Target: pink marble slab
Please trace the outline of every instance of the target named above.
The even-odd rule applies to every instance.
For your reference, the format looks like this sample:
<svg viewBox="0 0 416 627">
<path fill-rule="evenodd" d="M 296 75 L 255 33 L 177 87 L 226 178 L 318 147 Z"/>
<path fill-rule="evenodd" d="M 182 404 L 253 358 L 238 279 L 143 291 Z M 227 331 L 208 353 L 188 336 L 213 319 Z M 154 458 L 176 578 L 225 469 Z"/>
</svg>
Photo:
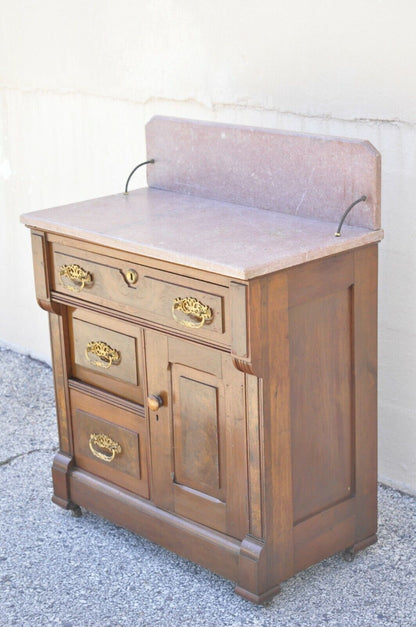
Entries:
<svg viewBox="0 0 416 627">
<path fill-rule="evenodd" d="M 355 227 L 344 226 L 341 237 L 335 237 L 336 223 L 326 222 L 239 205 L 149 188 L 132 191 L 127 195 L 119 194 L 26 214 L 21 217 L 22 222 L 31 227 L 96 243 L 149 257 L 225 275 L 233 278 L 248 279 L 380 240 L 384 232 Z"/>
<path fill-rule="evenodd" d="M 370 229 L 380 229 L 380 153 L 367 141 L 305 134 L 157 116 L 151 119 L 146 127 L 147 157 L 155 159 L 155 164 L 147 166 L 147 180 L 150 187 L 250 206 L 277 212 L 334 222 L 338 222 L 346 208 L 364 194 L 368 200 L 354 207 L 345 223 Z"/>
</svg>

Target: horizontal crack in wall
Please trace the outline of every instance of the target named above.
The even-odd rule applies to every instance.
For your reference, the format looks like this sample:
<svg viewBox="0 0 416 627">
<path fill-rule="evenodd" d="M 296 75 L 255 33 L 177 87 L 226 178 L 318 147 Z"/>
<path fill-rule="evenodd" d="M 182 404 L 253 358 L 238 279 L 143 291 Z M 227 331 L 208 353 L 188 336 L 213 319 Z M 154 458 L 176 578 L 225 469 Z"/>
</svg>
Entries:
<svg viewBox="0 0 416 627">
<path fill-rule="evenodd" d="M 283 115 L 293 116 L 305 119 L 319 120 L 340 122 L 362 124 L 379 124 L 402 125 L 414 128 L 416 121 L 405 120 L 400 118 L 356 117 L 347 117 L 337 116 L 330 113 L 306 113 L 297 111 L 283 110 L 276 108 L 264 106 L 260 103 L 220 102 L 212 102 L 210 105 L 194 98 L 168 98 L 160 96 L 156 96 L 143 99 L 138 99 L 123 97 L 119 97 L 91 92 L 67 89 L 55 90 L 51 89 L 35 88 L 13 87 L 5 85 L 0 85 L 0 90 L 15 91 L 24 94 L 57 96 L 60 97 L 75 96 L 101 99 L 116 102 L 123 102 L 129 104 L 143 106 L 160 103 L 169 104 L 192 104 L 213 112 L 217 112 L 223 109 L 246 110 L 252 110 Z"/>
</svg>

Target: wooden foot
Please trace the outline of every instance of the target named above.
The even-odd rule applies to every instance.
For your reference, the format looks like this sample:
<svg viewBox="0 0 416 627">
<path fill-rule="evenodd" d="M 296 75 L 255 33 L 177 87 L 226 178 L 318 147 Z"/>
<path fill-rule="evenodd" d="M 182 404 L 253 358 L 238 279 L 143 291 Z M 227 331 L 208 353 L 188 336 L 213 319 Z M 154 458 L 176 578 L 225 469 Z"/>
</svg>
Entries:
<svg viewBox="0 0 416 627">
<path fill-rule="evenodd" d="M 70 509 L 73 516 L 77 518 L 82 517 L 82 512 L 81 508 L 77 505 L 73 504 L 72 503 L 69 509 Z"/>
<path fill-rule="evenodd" d="M 237 585 L 234 592 L 247 600 L 253 603 L 262 605 L 266 604 L 272 600 L 274 596 L 280 592 L 280 585 L 278 585 L 261 594 L 256 594 L 245 589 Z"/>
<path fill-rule="evenodd" d="M 61 498 L 53 494 L 51 501 L 55 504 L 64 509 L 72 512 L 73 516 L 78 517 L 82 516 L 82 511 L 80 507 L 76 504 L 69 500 Z"/>
<path fill-rule="evenodd" d="M 356 554 L 360 551 L 377 542 L 377 536 L 378 535 L 374 534 L 346 549 L 343 554 L 344 560 L 350 562 L 354 560 Z"/>
</svg>

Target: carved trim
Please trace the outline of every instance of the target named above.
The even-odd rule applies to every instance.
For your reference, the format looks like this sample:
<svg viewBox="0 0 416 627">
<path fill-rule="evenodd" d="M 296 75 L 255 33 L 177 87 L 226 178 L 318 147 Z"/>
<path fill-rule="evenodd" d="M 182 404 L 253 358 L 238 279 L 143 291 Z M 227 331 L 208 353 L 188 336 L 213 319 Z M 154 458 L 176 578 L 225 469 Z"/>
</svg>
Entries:
<svg viewBox="0 0 416 627">
<path fill-rule="evenodd" d="M 242 540 L 240 547 L 240 557 L 245 557 L 255 562 L 259 562 L 261 557 L 262 552 L 265 548 L 265 542 L 261 540 L 248 535 Z"/>
<path fill-rule="evenodd" d="M 37 298 L 37 302 L 38 304 L 41 308 L 49 313 L 53 313 L 58 315 L 62 315 L 62 305 L 59 303 L 52 301 L 48 300 L 44 300 Z"/>
<path fill-rule="evenodd" d="M 235 368 L 243 373 L 255 375 L 255 374 L 252 363 L 249 362 L 232 355 L 232 360 Z"/>
</svg>

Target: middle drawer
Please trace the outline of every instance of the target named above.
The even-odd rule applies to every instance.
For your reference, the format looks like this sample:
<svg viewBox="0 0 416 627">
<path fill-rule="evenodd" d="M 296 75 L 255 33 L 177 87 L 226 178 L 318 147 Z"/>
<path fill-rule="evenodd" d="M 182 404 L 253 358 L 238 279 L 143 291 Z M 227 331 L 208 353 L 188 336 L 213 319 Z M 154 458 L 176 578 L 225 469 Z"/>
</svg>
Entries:
<svg viewBox="0 0 416 627">
<path fill-rule="evenodd" d="M 75 308 L 69 315 L 69 330 L 71 350 L 71 366 L 72 376 L 80 380 L 142 405 L 144 400 L 143 377 L 143 351 L 142 332 L 141 327 L 90 311 Z"/>
</svg>

